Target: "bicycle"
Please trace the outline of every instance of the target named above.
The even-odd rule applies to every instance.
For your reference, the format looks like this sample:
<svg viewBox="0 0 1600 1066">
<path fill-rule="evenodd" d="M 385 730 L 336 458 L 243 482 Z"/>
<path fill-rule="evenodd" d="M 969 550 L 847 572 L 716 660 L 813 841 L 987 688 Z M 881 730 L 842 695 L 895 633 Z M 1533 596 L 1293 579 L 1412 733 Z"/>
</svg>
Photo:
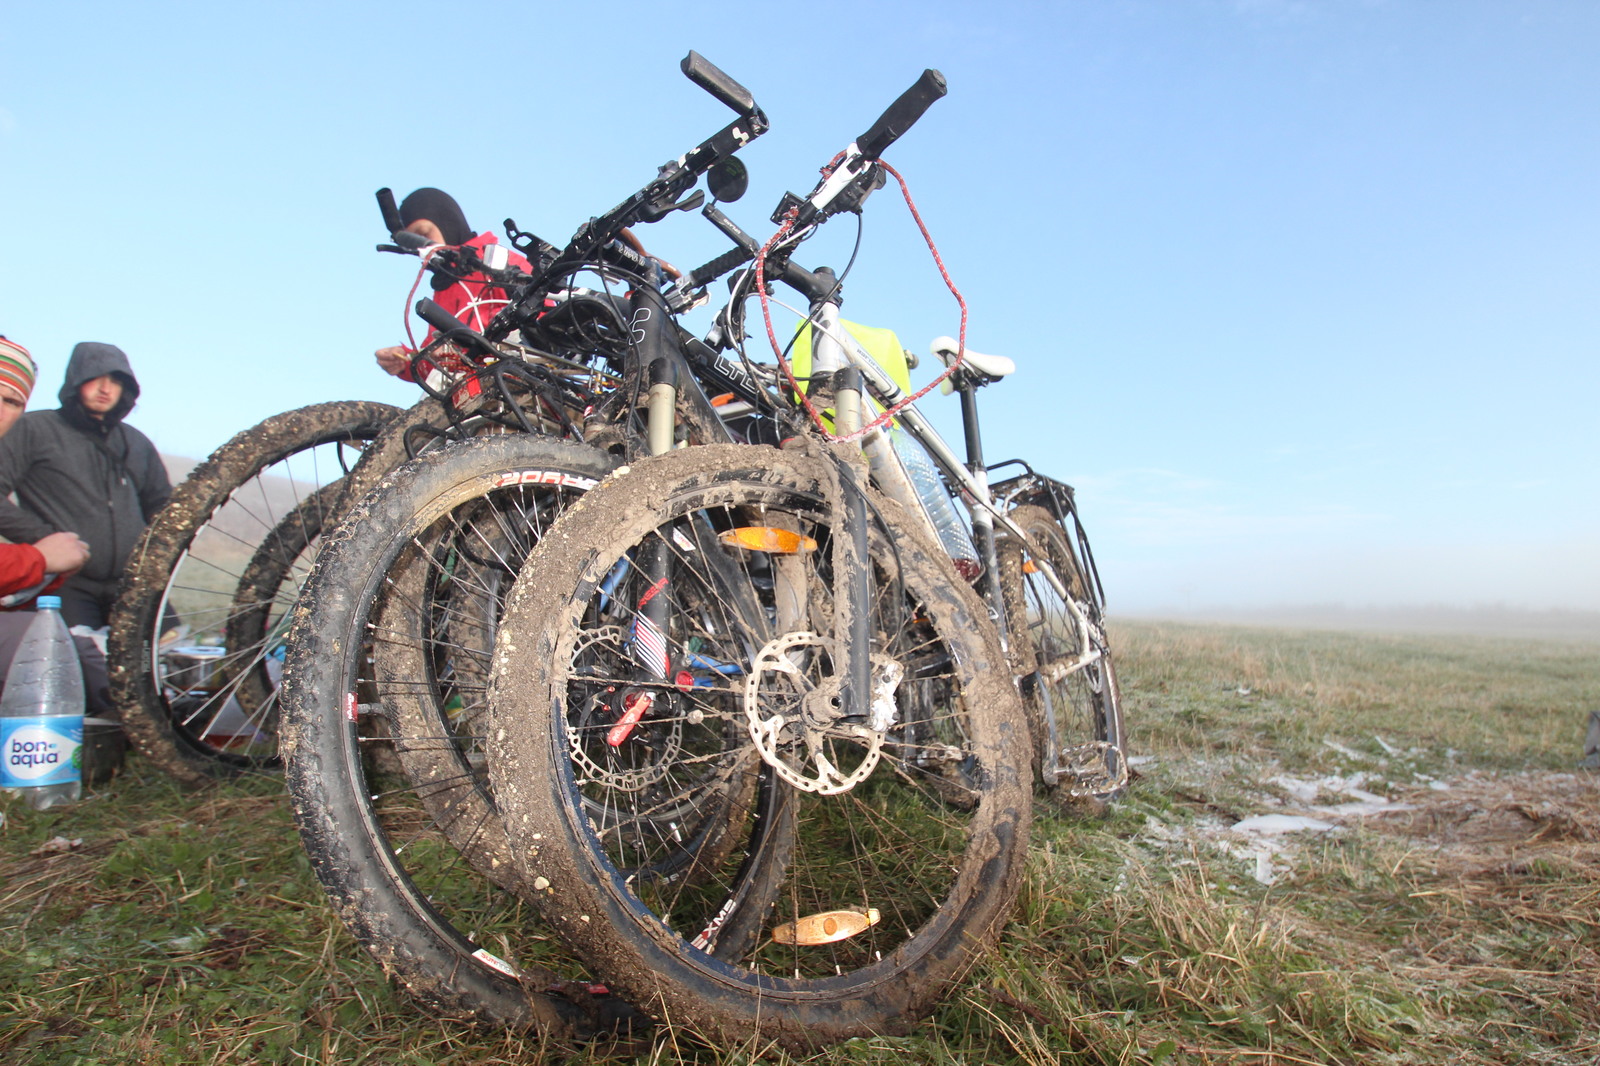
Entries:
<svg viewBox="0 0 1600 1066">
<path fill-rule="evenodd" d="M 533 541 L 594 482 L 621 459 L 683 439 L 726 438 L 727 430 L 685 368 L 676 386 L 650 379 L 650 365 L 681 367 L 675 326 L 663 310 L 651 263 L 615 240 L 622 228 L 662 216 L 697 179 L 766 128 L 765 120 L 744 89 L 692 52 L 684 72 L 739 114 L 734 124 L 686 155 L 683 171 L 659 177 L 556 249 L 507 221 L 507 230 L 536 267 L 527 278 L 505 278 L 517 299 L 484 333 L 473 332 L 424 300 L 418 312 L 440 331 L 436 342 L 483 364 L 479 380 L 548 384 L 541 375 L 554 366 L 600 375 L 606 386 L 579 397 L 538 392 L 540 403 L 522 407 L 545 414 L 552 431 L 449 442 L 386 476 L 333 531 L 302 592 L 281 686 L 286 777 L 303 841 L 336 911 L 390 975 L 434 1007 L 561 1034 L 598 1023 L 573 1016 L 555 971 L 571 968 L 527 915 L 533 888 L 518 875 L 482 765 L 482 691 L 501 602 Z M 673 859 L 679 870 L 718 851 L 737 816 L 708 816 L 694 822 L 692 847 Z M 753 802 L 752 789 L 736 782 L 721 791 L 723 809 L 742 809 Z M 608 277 L 636 285 L 630 302 L 610 297 Z M 413 363 L 426 383 L 438 354 L 425 348 Z M 460 391 L 453 385 L 429 385 L 446 399 Z M 575 284 L 582 274 L 594 275 L 598 290 Z M 555 311 L 546 306 L 552 293 L 563 294 Z M 515 411 L 503 428 L 519 428 Z"/>
<path fill-rule="evenodd" d="M 918 516 L 871 482 L 859 447 L 831 444 L 793 414 L 796 400 L 813 416 L 826 382 L 835 426 L 845 435 L 862 429 L 862 371 L 838 359 L 838 279 L 794 265 L 791 251 L 832 213 L 858 208 L 875 186 L 878 155 L 944 91 L 932 70 L 830 166 L 809 198 L 786 197 L 780 234 L 763 246 L 721 220 L 749 260 L 742 291 L 764 295 L 765 266 L 811 300 L 817 338 L 808 390 L 789 376 L 790 396 L 776 395 L 777 374 L 740 359 L 747 378 L 771 386 L 746 400 L 797 435 L 798 452 L 761 445 L 708 445 L 641 458 L 584 495 L 532 552 L 512 592 L 498 636 L 490 694 L 489 772 L 525 882 L 535 886 L 548 921 L 612 984 L 651 1012 L 728 1041 L 759 1035 L 798 1047 L 909 1027 L 997 934 L 1017 890 L 1030 822 L 1028 724 L 989 608 L 967 584 Z M 656 829 L 654 812 L 710 781 L 755 777 L 761 801 L 736 828 L 742 844 L 687 878 L 641 874 L 682 845 Z M 731 345 L 739 335 L 737 290 L 720 332 Z"/>
</svg>

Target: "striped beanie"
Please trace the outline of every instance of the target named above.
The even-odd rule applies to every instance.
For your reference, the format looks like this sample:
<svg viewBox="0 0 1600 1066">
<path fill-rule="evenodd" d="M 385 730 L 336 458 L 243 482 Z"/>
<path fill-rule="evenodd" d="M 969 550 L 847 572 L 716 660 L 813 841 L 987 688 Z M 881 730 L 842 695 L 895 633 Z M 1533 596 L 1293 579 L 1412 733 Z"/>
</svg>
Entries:
<svg viewBox="0 0 1600 1066">
<path fill-rule="evenodd" d="M 36 379 L 37 367 L 27 350 L 19 344 L 0 335 L 0 386 L 9 387 L 20 395 L 25 402 L 30 396 Z"/>
</svg>

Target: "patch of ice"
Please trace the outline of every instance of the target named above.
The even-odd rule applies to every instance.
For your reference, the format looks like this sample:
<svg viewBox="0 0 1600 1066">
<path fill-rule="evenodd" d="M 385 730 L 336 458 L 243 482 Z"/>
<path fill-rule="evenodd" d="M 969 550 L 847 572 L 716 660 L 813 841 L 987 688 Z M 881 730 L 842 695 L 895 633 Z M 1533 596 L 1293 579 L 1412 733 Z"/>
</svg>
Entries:
<svg viewBox="0 0 1600 1066">
<path fill-rule="evenodd" d="M 1304 816 L 1299 816 L 1276 814 L 1268 814 L 1247 818 L 1231 826 L 1232 832 L 1265 836 L 1273 836 L 1287 833 L 1309 831 L 1322 832 L 1334 829 L 1335 824 Z"/>
<path fill-rule="evenodd" d="M 1270 783 L 1278 785 L 1294 799 L 1304 803 L 1311 803 L 1322 789 L 1324 784 L 1320 781 L 1308 781 L 1279 774 L 1269 779 Z"/>
<path fill-rule="evenodd" d="M 1366 771 L 1358 771 L 1345 777 L 1329 776 L 1313 780 L 1300 779 L 1280 774 L 1269 779 L 1297 800 L 1311 805 L 1320 794 L 1338 794 L 1369 802 L 1383 802 L 1381 797 L 1360 788 L 1372 778 Z"/>
<path fill-rule="evenodd" d="M 1373 738 L 1376 742 L 1386 753 L 1392 757 L 1397 757 L 1402 754 L 1400 750 L 1394 747 L 1381 736 L 1374 734 Z"/>
<path fill-rule="evenodd" d="M 1331 740 L 1325 738 L 1323 744 L 1327 747 L 1355 761 L 1363 762 L 1368 761 L 1366 756 L 1362 754 Z"/>
</svg>

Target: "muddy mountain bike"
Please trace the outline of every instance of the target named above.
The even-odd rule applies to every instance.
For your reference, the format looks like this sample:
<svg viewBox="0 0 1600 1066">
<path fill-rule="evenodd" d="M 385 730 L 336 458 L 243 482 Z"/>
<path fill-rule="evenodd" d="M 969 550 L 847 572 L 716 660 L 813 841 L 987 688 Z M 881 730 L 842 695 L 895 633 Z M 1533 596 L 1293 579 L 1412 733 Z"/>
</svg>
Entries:
<svg viewBox="0 0 1600 1066">
<path fill-rule="evenodd" d="M 489 772 L 521 876 L 550 922 L 605 979 L 651 1013 L 727 1041 L 758 1035 L 798 1047 L 907 1028 L 997 935 L 1019 884 L 1031 811 L 1029 727 L 995 619 L 933 535 L 928 518 L 880 487 L 853 436 L 865 430 L 861 370 L 827 363 L 837 339 L 838 278 L 795 265 L 791 254 L 831 214 L 858 209 L 879 181 L 877 157 L 943 93 L 943 79 L 931 70 L 828 168 L 810 197 L 785 197 L 780 233 L 763 245 L 721 220 L 752 267 L 743 274 L 719 336 L 738 348 L 738 305 L 778 276 L 813 305 L 814 365 L 803 388 L 790 371 L 729 359 L 763 393 L 744 400 L 773 419 L 786 446 L 713 444 L 640 458 L 587 493 L 535 547 L 513 589 L 497 638 L 490 689 Z M 751 782 L 746 808 L 714 807 L 738 842 L 680 871 L 669 862 L 686 845 L 663 811 L 696 810 L 740 781 Z"/>
<path fill-rule="evenodd" d="M 685 336 L 664 306 L 660 271 L 617 237 L 623 229 L 662 216 L 696 181 L 767 126 L 747 91 L 693 53 L 684 71 L 739 114 L 732 128 L 715 135 L 618 207 L 585 225 L 563 249 L 507 225 L 536 268 L 531 276 L 506 279 L 517 300 L 481 334 L 424 304 L 422 313 L 440 331 L 436 342 L 483 366 L 480 381 L 535 379 L 554 366 L 596 375 L 588 394 L 530 389 L 522 411 L 542 413 L 548 428 L 447 442 L 388 474 L 331 532 L 300 599 L 281 687 L 286 774 L 302 839 L 332 902 L 352 932 L 396 980 L 432 1005 L 503 1024 L 537 1026 L 557 1036 L 602 1026 L 605 1019 L 573 1014 L 573 1005 L 608 1003 L 555 978 L 558 973 L 586 972 L 531 915 L 536 889 L 519 874 L 484 768 L 487 676 L 504 599 L 529 552 L 576 499 L 621 460 L 680 443 L 734 439 L 680 354 Z M 732 845 L 727 829 L 752 802 L 753 786 L 730 780 L 713 803 L 664 812 L 689 845 L 654 866 L 681 872 Z M 416 360 L 421 380 L 443 359 L 425 347 Z M 706 281 L 719 273 L 710 264 L 696 273 Z"/>
</svg>

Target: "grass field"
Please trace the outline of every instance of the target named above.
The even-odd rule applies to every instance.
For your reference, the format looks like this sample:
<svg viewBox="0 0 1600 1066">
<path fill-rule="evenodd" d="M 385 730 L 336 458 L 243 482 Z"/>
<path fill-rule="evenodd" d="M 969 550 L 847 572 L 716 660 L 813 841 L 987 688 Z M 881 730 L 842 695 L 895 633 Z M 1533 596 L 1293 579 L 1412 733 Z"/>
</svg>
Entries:
<svg viewBox="0 0 1600 1066">
<path fill-rule="evenodd" d="M 1589 710 L 1600 709 L 1600 644 L 1138 624 L 1115 631 L 1138 775 L 1126 798 L 1104 820 L 1040 811 L 1024 897 L 1000 948 L 911 1036 L 850 1042 L 811 1061 L 863 1063 L 1220 1063 L 1256 1066 L 1338 1063 L 1592 1064 L 1600 1059 L 1600 780 L 1576 770 Z M 537 1039 L 429 1018 L 391 988 L 331 916 L 296 841 L 279 785 L 270 778 L 186 794 L 136 762 L 124 776 L 68 811 L 36 813 L 0 797 L 0 1063 L 165 1063 L 490 1064 L 548 1061 L 795 1061 L 765 1048 L 710 1049 L 672 1030 L 629 1050 L 544 1048 Z"/>
</svg>

